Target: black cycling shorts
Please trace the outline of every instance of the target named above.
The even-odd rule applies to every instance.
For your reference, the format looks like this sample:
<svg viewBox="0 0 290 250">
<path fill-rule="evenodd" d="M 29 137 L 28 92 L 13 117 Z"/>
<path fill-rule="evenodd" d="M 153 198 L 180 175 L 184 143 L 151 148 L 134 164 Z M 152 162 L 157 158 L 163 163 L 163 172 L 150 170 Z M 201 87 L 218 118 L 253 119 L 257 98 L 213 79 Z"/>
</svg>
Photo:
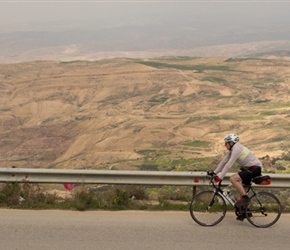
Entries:
<svg viewBox="0 0 290 250">
<path fill-rule="evenodd" d="M 257 167 L 250 169 L 246 170 L 242 170 L 242 171 L 238 173 L 241 179 L 242 179 L 242 183 L 245 185 L 250 185 L 252 179 L 256 177 L 261 175 L 261 167 Z"/>
</svg>

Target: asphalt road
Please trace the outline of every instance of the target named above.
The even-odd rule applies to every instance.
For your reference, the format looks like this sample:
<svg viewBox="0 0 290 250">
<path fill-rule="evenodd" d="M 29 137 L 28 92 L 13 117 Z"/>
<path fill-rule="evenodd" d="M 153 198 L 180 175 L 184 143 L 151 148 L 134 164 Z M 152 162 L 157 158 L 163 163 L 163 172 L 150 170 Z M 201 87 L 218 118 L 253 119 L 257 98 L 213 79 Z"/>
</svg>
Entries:
<svg viewBox="0 0 290 250">
<path fill-rule="evenodd" d="M 290 214 L 284 214 L 274 226 L 264 229 L 260 229 L 250 225 L 247 221 L 241 222 L 235 220 L 234 214 L 227 214 L 226 218 L 218 225 L 208 228 L 197 225 L 191 218 L 189 212 L 159 212 L 137 211 L 118 211 L 114 212 L 104 211 L 88 211 L 84 212 L 72 211 L 45 210 L 41 211 L 33 210 L 16 210 L 0 209 L 0 250 L 110 250 L 127 250 L 134 249 L 167 250 L 176 249 L 180 250 L 195 249 L 204 249 L 243 250 L 247 249 L 264 250 L 278 249 L 283 250 L 290 249 L 289 235 L 290 229 Z"/>
</svg>

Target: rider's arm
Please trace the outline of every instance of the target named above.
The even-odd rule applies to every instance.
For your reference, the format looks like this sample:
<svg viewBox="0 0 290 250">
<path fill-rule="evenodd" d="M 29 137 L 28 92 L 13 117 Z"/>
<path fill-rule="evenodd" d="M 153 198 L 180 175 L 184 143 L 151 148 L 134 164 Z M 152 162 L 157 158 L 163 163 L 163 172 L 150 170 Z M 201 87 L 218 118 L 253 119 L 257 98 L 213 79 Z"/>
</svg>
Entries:
<svg viewBox="0 0 290 250">
<path fill-rule="evenodd" d="M 222 172 L 219 175 L 220 178 L 223 179 L 225 175 L 236 161 L 240 155 L 243 149 L 243 146 L 239 143 L 238 143 L 234 145 L 231 151 L 229 160 L 228 161 L 223 168 Z"/>
<path fill-rule="evenodd" d="M 230 152 L 227 152 L 227 153 L 224 157 L 220 162 L 218 166 L 214 171 L 214 173 L 219 174 L 217 173 L 221 172 L 224 167 L 228 161 L 230 157 Z"/>
</svg>

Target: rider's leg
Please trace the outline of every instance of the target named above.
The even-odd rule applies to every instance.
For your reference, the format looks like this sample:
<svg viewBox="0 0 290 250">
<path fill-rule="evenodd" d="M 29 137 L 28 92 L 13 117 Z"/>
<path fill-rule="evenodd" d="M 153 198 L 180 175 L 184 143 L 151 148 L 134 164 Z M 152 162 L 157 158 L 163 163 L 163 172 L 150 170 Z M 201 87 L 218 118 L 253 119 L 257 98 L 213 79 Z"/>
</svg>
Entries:
<svg viewBox="0 0 290 250">
<path fill-rule="evenodd" d="M 241 207 L 246 205 L 249 201 L 250 200 L 246 193 L 246 191 L 243 186 L 243 184 L 246 185 L 250 185 L 251 183 L 252 178 L 261 174 L 261 168 L 259 167 L 251 167 L 250 169 L 244 170 L 238 173 L 231 176 L 230 180 L 233 185 L 238 191 L 240 193 L 241 197 L 236 203 L 235 205 L 238 207 Z"/>
<path fill-rule="evenodd" d="M 235 174 L 231 176 L 230 179 L 230 180 L 232 184 L 237 190 L 239 193 L 241 197 L 245 195 L 246 195 L 246 191 L 243 185 L 242 184 L 242 180 L 240 176 L 238 175 L 240 174 Z"/>
<path fill-rule="evenodd" d="M 242 183 L 242 180 L 244 183 L 244 179 L 241 178 L 240 174 L 235 174 L 230 177 L 230 180 L 233 185 L 238 191 L 239 192 L 241 197 L 235 204 L 236 207 L 242 207 L 249 203 L 249 198 L 246 193 L 246 191 Z"/>
</svg>

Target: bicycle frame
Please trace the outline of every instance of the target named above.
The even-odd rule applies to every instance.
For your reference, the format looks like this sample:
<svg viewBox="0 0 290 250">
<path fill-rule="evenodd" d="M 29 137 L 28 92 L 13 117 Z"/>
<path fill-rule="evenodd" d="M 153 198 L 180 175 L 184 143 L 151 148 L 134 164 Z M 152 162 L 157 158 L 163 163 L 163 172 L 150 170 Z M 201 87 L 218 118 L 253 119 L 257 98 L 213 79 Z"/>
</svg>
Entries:
<svg viewBox="0 0 290 250">
<path fill-rule="evenodd" d="M 224 195 L 222 187 L 222 181 L 219 182 L 218 185 L 215 184 L 213 178 L 211 178 L 210 183 L 212 184 L 214 191 L 215 194 L 217 194 L 217 193 L 221 195 L 225 200 L 226 201 L 228 201 L 234 208 L 235 206 L 235 202 L 231 199 Z M 231 185 L 229 185 L 224 185 L 224 187 L 227 187 Z"/>
</svg>

